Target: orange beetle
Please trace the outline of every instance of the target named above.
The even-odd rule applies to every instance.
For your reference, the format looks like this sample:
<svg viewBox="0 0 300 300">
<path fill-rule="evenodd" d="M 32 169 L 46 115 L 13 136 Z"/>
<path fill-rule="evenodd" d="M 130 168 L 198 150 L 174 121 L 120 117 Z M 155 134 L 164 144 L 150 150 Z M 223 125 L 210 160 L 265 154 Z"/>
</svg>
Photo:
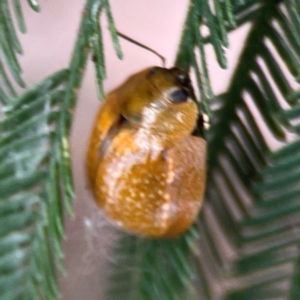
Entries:
<svg viewBox="0 0 300 300">
<path fill-rule="evenodd" d="M 196 217 L 202 204 L 206 178 L 206 143 L 204 139 L 192 135 L 198 118 L 197 106 L 193 98 L 193 91 L 189 77 L 184 71 L 175 67 L 169 69 L 158 67 L 150 67 L 131 76 L 120 86 L 108 94 L 97 115 L 87 151 L 87 172 L 90 185 L 97 202 L 107 216 L 123 229 L 142 236 L 153 237 L 169 237 L 178 235 L 187 230 Z"/>
</svg>

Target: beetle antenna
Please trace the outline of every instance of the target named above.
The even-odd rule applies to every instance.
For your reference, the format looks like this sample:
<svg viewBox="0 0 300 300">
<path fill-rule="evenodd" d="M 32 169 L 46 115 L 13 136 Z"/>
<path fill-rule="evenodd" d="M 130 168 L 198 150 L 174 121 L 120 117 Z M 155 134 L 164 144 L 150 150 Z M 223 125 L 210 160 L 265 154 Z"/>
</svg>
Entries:
<svg viewBox="0 0 300 300">
<path fill-rule="evenodd" d="M 165 57 L 160 54 L 151 48 L 131 38 L 125 35 L 118 31 L 117 32 L 118 36 L 119 36 L 124 39 L 137 45 L 138 46 L 139 46 L 153 53 L 159 57 L 162 61 L 162 64 L 164 68 L 165 66 Z"/>
</svg>

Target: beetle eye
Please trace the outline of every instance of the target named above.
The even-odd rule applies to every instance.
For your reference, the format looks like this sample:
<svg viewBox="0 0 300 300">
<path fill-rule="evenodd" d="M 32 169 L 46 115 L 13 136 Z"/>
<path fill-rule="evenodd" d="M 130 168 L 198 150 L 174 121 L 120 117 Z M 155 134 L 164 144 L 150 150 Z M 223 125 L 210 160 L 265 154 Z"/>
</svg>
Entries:
<svg viewBox="0 0 300 300">
<path fill-rule="evenodd" d="M 174 103 L 179 103 L 184 102 L 188 99 L 189 95 L 187 91 L 185 90 L 177 90 L 173 92 L 172 92 L 169 97 L 169 100 Z"/>
<path fill-rule="evenodd" d="M 184 85 L 188 85 L 190 82 L 190 81 L 187 75 L 185 74 L 179 73 L 181 74 L 176 75 L 178 76 L 176 77 L 179 82 Z"/>
</svg>

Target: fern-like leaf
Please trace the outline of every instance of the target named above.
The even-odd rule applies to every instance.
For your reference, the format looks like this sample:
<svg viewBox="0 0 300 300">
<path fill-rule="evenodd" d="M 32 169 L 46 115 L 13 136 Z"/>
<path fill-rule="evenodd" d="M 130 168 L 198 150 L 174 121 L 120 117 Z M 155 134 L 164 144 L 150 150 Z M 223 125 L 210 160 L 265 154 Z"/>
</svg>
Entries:
<svg viewBox="0 0 300 300">
<path fill-rule="evenodd" d="M 0 168 L 0 212 L 1 216 L 0 237 L 0 299 L 36 299 L 38 294 L 46 299 L 55 298 L 58 293 L 57 281 L 54 281 L 57 266 L 62 269 L 60 241 L 64 233 L 63 226 L 63 205 L 60 201 L 61 179 L 57 171 L 56 157 L 57 151 L 54 132 L 57 127 L 61 102 L 64 92 L 64 85 L 68 75 L 68 71 L 61 71 L 48 78 L 28 92 L 13 101 L 11 105 L 6 106 L 6 115 L 0 124 L 1 137 L 0 142 L 0 155 L 1 159 Z"/>
<path fill-rule="evenodd" d="M 14 79 L 20 87 L 25 87 L 25 84 L 23 80 L 21 75 L 22 71 L 17 59 L 17 55 L 23 54 L 23 51 L 17 35 L 17 32 L 14 25 L 9 7 L 9 1 L 5 0 L 0 2 L 0 47 L 2 54 L 0 62 L 0 79 L 3 83 L 0 90 L 0 100 L 3 104 L 7 104 L 9 101 L 9 97 L 15 97 L 16 95 L 13 82 L 7 72 L 9 68 L 9 70 L 12 75 Z M 19 0 L 13 0 L 13 7 L 16 17 L 19 29 L 22 33 L 26 32 L 25 22 L 23 17 L 21 5 Z M 38 4 L 34 1 L 30 1 L 29 4 L 34 10 L 38 10 Z"/>
<path fill-rule="evenodd" d="M 227 31 L 231 28 L 235 26 L 231 2 L 231 0 L 223 1 L 216 0 L 211 3 L 213 1 L 201 0 L 191 0 L 182 35 L 178 53 L 175 64 L 185 70 L 189 70 L 192 66 L 196 75 L 199 90 L 202 101 L 200 109 L 204 110 L 210 117 L 210 110 L 208 106 L 207 99 L 211 98 L 213 94 L 210 84 L 208 69 L 206 65 L 206 55 L 204 49 L 204 44 L 208 41 L 213 45 L 218 62 L 222 68 L 226 68 L 226 59 L 223 48 L 228 46 Z M 209 39 L 207 40 L 203 31 L 206 27 L 209 32 Z M 198 52 L 200 58 L 200 62 L 198 62 L 197 53 Z"/>
<path fill-rule="evenodd" d="M 122 233 L 115 247 L 113 254 L 114 260 L 110 265 L 110 272 L 108 278 L 108 288 L 106 292 L 106 299 L 114 300 L 121 298 L 130 300 L 147 299 L 159 299 L 163 300 L 172 299 L 176 300 L 185 299 L 198 299 L 194 285 L 196 277 L 194 268 L 188 262 L 189 259 L 196 259 L 197 253 L 194 252 L 198 235 L 194 228 L 191 228 L 188 233 L 181 237 L 169 240 L 143 239 Z"/>
<path fill-rule="evenodd" d="M 105 9 L 116 46 L 118 47 L 116 32 L 108 2 L 97 0 L 88 0 L 86 4 L 73 54 L 68 71 L 61 71 L 51 76 L 16 99 L 11 96 L 16 94 L 4 70 L 0 64 L 0 74 L 9 93 L 0 91 L 0 95 L 3 105 L 4 117 L 0 122 L 0 263 L 0 298 L 5 300 L 16 299 L 57 299 L 59 292 L 56 274 L 58 270 L 63 271 L 61 260 L 62 255 L 60 242 L 64 234 L 63 218 L 66 211 L 72 213 L 72 205 L 71 201 L 74 195 L 72 181 L 69 142 L 69 135 L 72 118 L 71 112 L 76 103 L 78 89 L 82 81 L 85 65 L 90 53 L 97 55 L 97 68 L 98 81 L 98 85 L 102 84 L 104 69 L 102 54 L 102 47 L 98 16 L 101 9 Z M 6 25 L 0 29 L 2 35 L 1 44 L 7 63 L 19 84 L 23 85 L 20 75 L 21 71 L 15 57 L 15 52 L 22 52 L 8 13 L 7 1 L 3 0 L 0 5 L 0 14 L 6 14 L 0 23 Z M 25 30 L 19 1 L 15 0 L 14 7 L 17 14 L 21 30 Z M 39 7 L 36 1 L 28 0 L 29 5 L 38 12 Z"/>
<path fill-rule="evenodd" d="M 288 144 L 272 155 L 274 142 L 282 144 L 287 143 L 286 135 L 291 126 L 289 120 L 283 116 L 285 107 L 294 105 L 296 100 L 290 100 L 297 90 L 293 89 L 289 78 L 298 79 L 300 70 L 299 39 L 298 31 L 294 30 L 295 1 L 286 1 L 280 6 L 272 1 L 264 1 L 261 5 L 253 24 L 228 91 L 216 99 L 214 104 L 217 108 L 214 112 L 213 125 L 209 133 L 209 161 L 210 171 L 207 189 L 207 197 L 201 220 L 200 233 L 204 243 L 209 246 L 207 250 L 200 244 L 201 256 L 208 259 L 199 261 L 203 271 L 201 276 L 215 279 L 200 288 L 212 290 L 210 300 L 217 296 L 212 286 L 223 286 L 222 294 L 225 299 L 269 299 L 274 296 L 289 299 L 289 283 L 293 277 L 293 266 L 298 260 L 298 246 L 297 195 L 294 190 L 298 179 L 297 171 L 299 167 L 299 162 L 295 162 L 290 174 L 283 172 L 282 166 L 287 170 L 286 159 L 291 159 L 291 153 L 287 157 L 282 153 L 288 153 L 288 149 L 295 148 L 294 143 Z"/>
</svg>

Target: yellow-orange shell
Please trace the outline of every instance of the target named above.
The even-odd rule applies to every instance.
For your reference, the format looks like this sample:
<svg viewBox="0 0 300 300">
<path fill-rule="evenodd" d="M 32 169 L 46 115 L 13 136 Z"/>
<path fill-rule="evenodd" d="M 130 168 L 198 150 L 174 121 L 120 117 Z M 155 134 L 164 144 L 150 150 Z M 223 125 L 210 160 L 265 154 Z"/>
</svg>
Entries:
<svg viewBox="0 0 300 300">
<path fill-rule="evenodd" d="M 189 135 L 195 125 L 197 114 L 196 104 L 190 99 L 183 103 L 170 104 L 165 98 L 164 92 L 171 88 L 173 83 L 168 86 L 168 81 L 162 82 L 164 75 L 156 76 L 155 88 L 161 88 L 162 94 L 154 90 L 150 97 L 149 90 L 153 89 L 152 82 L 149 86 L 146 76 L 150 68 L 130 77 L 126 82 L 107 96 L 104 103 L 100 109 L 92 133 L 87 154 L 87 172 L 90 184 L 97 202 L 107 216 L 119 226 L 129 231 L 143 236 L 154 237 L 165 237 L 178 235 L 187 230 L 196 217 L 202 204 L 206 178 L 206 143 L 203 139 Z M 115 126 L 123 113 L 127 116 L 127 121 L 119 126 Z M 144 99 L 147 95 L 152 99 Z M 138 84 L 137 89 L 133 87 Z M 150 118 L 147 113 L 152 114 Z"/>
</svg>

